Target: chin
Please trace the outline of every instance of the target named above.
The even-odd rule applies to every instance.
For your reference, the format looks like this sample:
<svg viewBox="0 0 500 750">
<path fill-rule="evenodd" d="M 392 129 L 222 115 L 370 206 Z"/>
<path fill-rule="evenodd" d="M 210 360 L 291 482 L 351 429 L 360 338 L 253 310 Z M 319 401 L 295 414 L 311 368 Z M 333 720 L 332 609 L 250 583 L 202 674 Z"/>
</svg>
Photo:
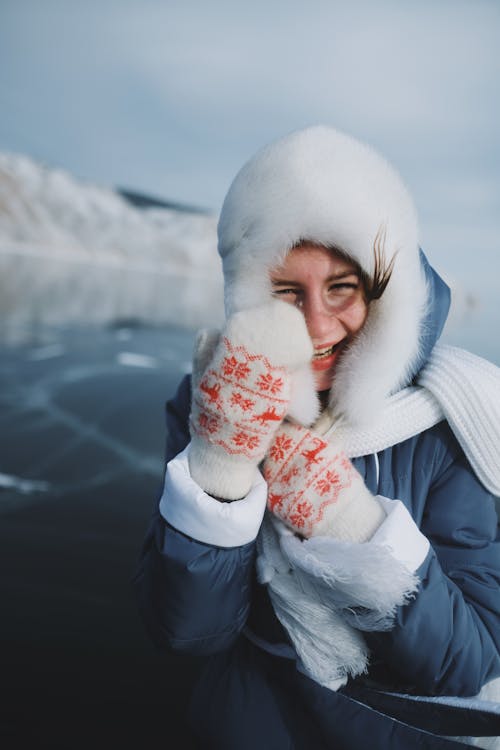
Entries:
<svg viewBox="0 0 500 750">
<path fill-rule="evenodd" d="M 318 360 L 313 359 L 312 364 L 312 368 L 316 385 L 316 390 L 319 392 L 328 390 L 331 388 L 334 376 L 335 369 L 341 348 L 337 348 L 329 357 Z"/>
<path fill-rule="evenodd" d="M 315 377 L 316 391 L 319 392 L 330 390 L 333 380 L 333 373 L 329 372 L 325 373 L 315 373 Z"/>
</svg>

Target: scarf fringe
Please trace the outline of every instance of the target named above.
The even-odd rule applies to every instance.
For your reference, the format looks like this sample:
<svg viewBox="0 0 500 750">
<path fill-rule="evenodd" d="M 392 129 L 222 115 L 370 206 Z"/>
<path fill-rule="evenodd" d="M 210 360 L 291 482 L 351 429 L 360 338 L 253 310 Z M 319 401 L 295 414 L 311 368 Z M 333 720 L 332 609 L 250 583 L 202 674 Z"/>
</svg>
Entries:
<svg viewBox="0 0 500 750">
<path fill-rule="evenodd" d="M 379 545 L 341 543 L 329 537 L 317 537 L 301 541 L 279 520 L 266 513 L 258 540 L 257 574 L 260 582 L 268 584 L 268 590 L 276 615 L 289 635 L 305 672 L 320 684 L 336 690 L 350 678 L 365 673 L 368 665 L 369 652 L 361 631 L 391 629 L 397 607 L 409 600 L 417 590 L 418 578 L 395 560 L 388 549 Z"/>
<path fill-rule="evenodd" d="M 350 624 L 364 631 L 392 629 L 397 608 L 407 603 L 415 594 L 418 588 L 419 578 L 394 557 L 389 549 L 383 546 L 369 543 L 359 544 L 341 542 L 329 537 L 320 536 L 301 541 L 291 533 L 283 533 L 280 539 L 282 551 L 297 575 L 311 578 L 318 596 L 326 599 L 330 605 L 341 611 Z"/>
</svg>

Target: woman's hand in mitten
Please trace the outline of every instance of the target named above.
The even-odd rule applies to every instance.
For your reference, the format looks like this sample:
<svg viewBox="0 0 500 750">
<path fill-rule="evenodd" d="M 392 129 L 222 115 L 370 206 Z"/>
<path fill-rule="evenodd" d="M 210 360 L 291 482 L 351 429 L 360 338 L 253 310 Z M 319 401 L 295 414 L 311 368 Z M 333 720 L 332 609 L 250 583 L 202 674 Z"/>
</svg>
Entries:
<svg viewBox="0 0 500 750">
<path fill-rule="evenodd" d="M 285 421 L 275 435 L 265 460 L 263 473 L 268 485 L 268 508 L 289 527 L 304 537 L 322 535 L 334 537 L 342 541 L 363 542 L 368 540 L 386 517 L 382 507 L 366 487 L 362 478 L 343 451 L 306 428 Z"/>
<path fill-rule="evenodd" d="M 201 335 L 196 345 L 193 372 L 193 393 L 190 419 L 191 443 L 189 454 L 189 464 L 192 478 L 208 493 L 224 499 L 238 499 L 244 497 L 251 488 L 256 468 L 268 450 L 275 432 L 289 410 L 293 387 L 293 374 L 309 367 L 313 353 L 313 349 L 302 314 L 295 308 L 281 301 L 272 301 L 268 305 L 239 312 L 230 317 L 218 340 L 210 333 Z"/>
</svg>

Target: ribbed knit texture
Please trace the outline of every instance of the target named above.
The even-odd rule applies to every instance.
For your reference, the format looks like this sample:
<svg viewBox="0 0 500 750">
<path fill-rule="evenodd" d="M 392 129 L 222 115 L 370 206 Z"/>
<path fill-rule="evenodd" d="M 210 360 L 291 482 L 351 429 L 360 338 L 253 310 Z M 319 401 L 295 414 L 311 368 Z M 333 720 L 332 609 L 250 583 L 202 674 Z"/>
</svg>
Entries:
<svg viewBox="0 0 500 750">
<path fill-rule="evenodd" d="M 427 365 L 420 375 L 419 384 L 428 390 L 438 402 L 450 426 L 476 474 L 487 489 L 495 495 L 500 495 L 500 368 L 485 360 L 464 350 L 449 346 L 436 346 Z"/>
<path fill-rule="evenodd" d="M 500 368 L 481 358 L 464 350 L 447 345 L 436 345 L 425 367 L 420 373 L 417 386 L 409 387 L 388 398 L 377 420 L 369 425 L 360 427 L 350 426 L 339 421 L 324 433 L 324 437 L 341 441 L 348 455 L 352 458 L 378 452 L 412 437 L 446 419 L 476 474 L 485 487 L 495 495 L 500 495 Z"/>
</svg>

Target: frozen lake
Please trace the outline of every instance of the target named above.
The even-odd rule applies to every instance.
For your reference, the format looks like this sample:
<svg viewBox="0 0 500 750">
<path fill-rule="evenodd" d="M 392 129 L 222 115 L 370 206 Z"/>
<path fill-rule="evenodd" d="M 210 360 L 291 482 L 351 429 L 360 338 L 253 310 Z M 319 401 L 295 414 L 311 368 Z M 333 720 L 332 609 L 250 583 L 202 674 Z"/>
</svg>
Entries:
<svg viewBox="0 0 500 750">
<path fill-rule="evenodd" d="M 147 637 L 138 616 L 131 583 L 144 534 L 161 485 L 164 436 L 163 408 L 166 397 L 172 394 L 189 361 L 193 336 L 178 329 L 107 328 L 92 330 L 68 330 L 55 336 L 38 332 L 37 344 L 3 348 L 0 360 L 0 426 L 2 453 L 0 462 L 1 640 L 4 645 L 2 674 L 4 689 L 1 732 L 4 747 L 153 747 L 168 725 L 172 733 L 177 725 L 189 661 L 180 667 L 175 658 L 157 652 Z M 166 670 L 177 675 L 176 691 L 162 684 L 162 675 Z"/>
</svg>

